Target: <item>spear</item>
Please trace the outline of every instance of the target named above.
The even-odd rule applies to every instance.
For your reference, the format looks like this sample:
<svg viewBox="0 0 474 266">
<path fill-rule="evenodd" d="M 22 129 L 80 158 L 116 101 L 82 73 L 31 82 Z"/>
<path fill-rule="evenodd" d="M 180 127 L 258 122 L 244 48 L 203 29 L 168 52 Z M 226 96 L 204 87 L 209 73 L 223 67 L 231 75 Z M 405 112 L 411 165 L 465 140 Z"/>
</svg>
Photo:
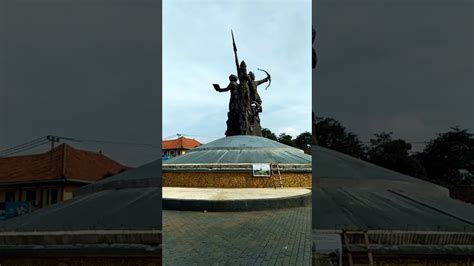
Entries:
<svg viewBox="0 0 474 266">
<path fill-rule="evenodd" d="M 240 73 L 239 68 L 239 63 L 237 53 L 237 48 L 235 42 L 233 31 L 231 30 L 232 39 L 233 43 L 233 48 L 235 57 L 235 61 L 237 70 L 238 76 L 240 76 L 239 73 Z"/>
</svg>

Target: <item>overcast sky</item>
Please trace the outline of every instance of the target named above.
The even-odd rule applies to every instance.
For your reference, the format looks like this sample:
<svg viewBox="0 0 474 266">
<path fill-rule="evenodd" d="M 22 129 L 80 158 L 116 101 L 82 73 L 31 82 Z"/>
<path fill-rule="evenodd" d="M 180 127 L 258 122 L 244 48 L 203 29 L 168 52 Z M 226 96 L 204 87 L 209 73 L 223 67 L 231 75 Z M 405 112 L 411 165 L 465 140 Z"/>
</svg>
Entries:
<svg viewBox="0 0 474 266">
<path fill-rule="evenodd" d="M 1 21 L 1 57 L 0 118 L 0 149 L 19 144 L 49 134 L 70 137 L 125 142 L 152 143 L 157 144 L 159 148 L 119 145 L 102 145 L 91 143 L 70 143 L 75 146 L 103 152 L 122 163 L 135 166 L 161 157 L 159 146 L 161 142 L 161 123 L 160 119 L 161 103 L 161 74 L 160 5 L 159 1 L 143 0 L 95 0 L 73 1 L 41 0 L 0 1 Z M 43 151 L 48 146 L 37 149 Z"/>
<path fill-rule="evenodd" d="M 152 0 L 96 0 L 70 1 L 48 0 L 0 1 L 0 149 L 23 143 L 28 140 L 49 134 L 71 137 L 157 144 L 161 144 L 161 80 L 160 2 Z M 445 0 L 392 0 L 383 2 L 372 0 L 318 0 L 314 19 L 318 28 L 319 63 L 315 78 L 314 108 L 319 115 L 335 117 L 364 140 L 383 130 L 395 132 L 397 137 L 415 141 L 428 139 L 454 125 L 474 130 L 473 78 L 474 42 L 473 1 Z M 301 129 L 293 119 L 299 110 L 306 110 L 305 104 L 289 105 L 301 94 L 305 94 L 304 79 L 294 80 L 295 69 L 311 59 L 289 60 L 277 65 L 277 60 L 290 54 L 298 58 L 307 51 L 284 48 L 309 45 L 310 39 L 294 26 L 310 29 L 299 22 L 305 18 L 296 14 L 303 2 L 285 5 L 268 1 L 263 4 L 253 4 L 249 12 L 237 16 L 237 12 L 249 3 L 220 5 L 212 8 L 223 12 L 206 12 L 208 17 L 201 19 L 202 6 L 211 1 L 201 1 L 199 5 L 187 8 L 174 7 L 182 12 L 174 15 L 182 18 L 173 38 L 165 41 L 163 49 L 171 50 L 163 59 L 181 58 L 169 66 L 179 66 L 171 81 L 165 81 L 164 103 L 170 116 L 165 117 L 163 132 L 165 137 L 177 133 L 220 137 L 224 135 L 228 94 L 215 92 L 211 84 L 216 82 L 226 86 L 228 75 L 235 71 L 229 30 L 233 28 L 236 35 L 240 58 L 246 60 L 251 71 L 259 67 L 272 72 L 273 82 L 267 91 L 260 89 L 263 101 L 262 125 L 276 131 L 283 127 L 293 127 L 302 131 L 308 120 L 302 119 Z M 120 145 L 78 144 L 73 145 L 103 151 L 120 162 L 134 166 L 160 157 L 159 149 Z M 187 90 L 194 98 L 189 105 L 178 103 L 190 98 L 185 95 L 176 102 L 167 102 L 182 90 Z M 263 74 L 257 70 L 257 78 L 264 78 Z M 164 75 L 171 75 L 165 65 Z M 191 43 L 192 49 L 182 49 Z M 215 24 L 205 27 L 212 20 Z"/>
<path fill-rule="evenodd" d="M 457 125 L 474 131 L 474 1 L 446 0 L 425 1 L 421 0 L 360 1 L 344 0 L 318 0 L 315 19 L 318 31 L 318 46 L 319 61 L 317 70 L 313 72 L 313 81 L 316 88 L 314 94 L 314 109 L 318 115 L 332 117 L 340 121 L 350 130 L 359 135 L 362 140 L 368 140 L 373 134 L 383 131 L 393 131 L 395 136 L 410 141 L 424 141 L 434 137 L 435 133 L 444 132 Z"/>
<path fill-rule="evenodd" d="M 261 68 L 267 70 L 272 76 L 271 86 L 265 91 L 266 84 L 259 86 L 259 93 L 262 99 L 261 125 L 278 134 L 284 132 L 295 136 L 300 133 L 311 130 L 311 0 L 291 0 L 279 1 L 261 0 L 257 1 L 243 0 L 212 1 L 166 0 L 163 7 L 163 136 L 167 137 L 177 133 L 183 133 L 207 141 L 225 136 L 229 93 L 217 93 L 211 85 L 217 83 L 224 87 L 229 84 L 228 75 L 236 73 L 231 35 L 233 28 L 240 60 L 245 60 L 249 71 L 253 71 L 258 79 L 266 78 L 266 74 L 256 69 Z"/>
</svg>

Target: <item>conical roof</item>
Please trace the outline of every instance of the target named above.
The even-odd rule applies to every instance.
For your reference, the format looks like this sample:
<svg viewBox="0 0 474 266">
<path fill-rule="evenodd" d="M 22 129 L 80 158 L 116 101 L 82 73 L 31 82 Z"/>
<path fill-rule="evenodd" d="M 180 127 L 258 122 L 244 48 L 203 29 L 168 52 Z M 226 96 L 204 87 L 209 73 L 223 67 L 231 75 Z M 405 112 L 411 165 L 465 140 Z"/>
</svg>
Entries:
<svg viewBox="0 0 474 266">
<path fill-rule="evenodd" d="M 239 135 L 222 138 L 188 151 L 187 154 L 169 160 L 163 161 L 163 165 L 170 164 L 215 164 L 238 163 L 246 164 L 251 163 L 295 164 L 311 164 L 311 156 L 306 154 L 301 150 L 263 137 Z"/>
<path fill-rule="evenodd" d="M 429 182 L 392 171 L 341 153 L 317 146 L 313 146 L 312 152 L 314 165 L 313 174 L 313 228 L 323 230 L 347 229 L 352 230 L 372 229 L 395 230 L 469 231 L 474 230 L 474 205 L 450 198 L 448 189 Z"/>
</svg>

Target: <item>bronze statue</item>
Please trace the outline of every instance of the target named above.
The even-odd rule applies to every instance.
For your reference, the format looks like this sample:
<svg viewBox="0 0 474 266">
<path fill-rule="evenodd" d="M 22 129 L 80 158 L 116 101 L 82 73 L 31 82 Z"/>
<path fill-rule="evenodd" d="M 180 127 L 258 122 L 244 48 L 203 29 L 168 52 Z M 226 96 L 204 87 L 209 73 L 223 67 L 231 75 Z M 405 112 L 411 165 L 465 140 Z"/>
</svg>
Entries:
<svg viewBox="0 0 474 266">
<path fill-rule="evenodd" d="M 312 42 L 313 46 L 312 53 L 312 68 L 315 69 L 317 65 L 318 58 L 317 57 L 316 47 L 313 45 L 316 45 L 315 41 L 316 37 L 316 31 L 314 27 L 312 29 Z M 312 140 L 314 145 L 317 145 L 316 129 L 316 125 L 317 123 L 315 114 L 313 109 L 312 114 Z"/>
<path fill-rule="evenodd" d="M 229 110 L 228 115 L 226 136 L 240 135 L 240 116 L 242 108 L 240 104 L 239 99 L 243 96 L 239 94 L 243 91 L 240 88 L 240 84 L 238 84 L 238 77 L 233 74 L 229 76 L 230 84 L 222 90 L 218 84 L 213 84 L 215 90 L 219 92 L 223 92 L 230 91 Z"/>
<path fill-rule="evenodd" d="M 267 78 L 256 81 L 254 73 L 252 72 L 247 73 L 247 66 L 244 60 L 239 63 L 237 52 L 237 48 L 235 42 L 234 36 L 232 31 L 232 37 L 236 68 L 237 68 L 237 76 L 232 74 L 229 78 L 230 82 L 226 89 L 221 89 L 218 84 L 212 84 L 217 92 L 231 91 L 231 98 L 229 102 L 229 107 L 226 136 L 241 135 L 251 135 L 262 136 L 260 122 L 259 113 L 263 111 L 261 106 L 262 102 L 257 89 L 258 86 L 268 81 L 271 82 L 271 76 L 266 70 L 257 69 L 267 73 Z"/>
<path fill-rule="evenodd" d="M 252 113 L 250 121 L 250 131 L 253 133 L 250 135 L 255 135 L 262 136 L 261 130 L 259 113 L 263 112 L 262 111 L 262 101 L 258 93 L 258 86 L 266 82 L 271 82 L 271 77 L 269 73 L 265 71 L 267 73 L 267 77 L 261 80 L 255 80 L 255 75 L 253 72 L 249 72 L 250 80 L 250 93 L 251 109 Z"/>
</svg>

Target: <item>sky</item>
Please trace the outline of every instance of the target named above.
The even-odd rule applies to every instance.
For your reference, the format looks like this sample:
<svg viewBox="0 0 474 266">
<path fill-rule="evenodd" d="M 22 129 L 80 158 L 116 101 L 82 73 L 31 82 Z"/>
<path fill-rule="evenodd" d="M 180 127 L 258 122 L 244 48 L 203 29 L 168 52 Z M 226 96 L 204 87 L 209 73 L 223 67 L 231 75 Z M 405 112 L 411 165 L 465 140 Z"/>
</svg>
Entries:
<svg viewBox="0 0 474 266">
<path fill-rule="evenodd" d="M 273 82 L 267 91 L 260 89 L 263 102 L 262 125 L 276 131 L 287 126 L 304 131 L 304 118 L 300 129 L 294 120 L 298 111 L 306 108 L 304 104 L 288 104 L 304 93 L 303 80 L 289 81 L 307 58 L 299 62 L 289 59 L 278 66 L 275 61 L 288 54 L 298 57 L 306 51 L 278 46 L 285 44 L 289 47 L 310 43 L 310 37 L 294 38 L 299 31 L 292 27 L 304 18 L 296 15 L 298 3 L 286 6 L 269 1 L 260 5 L 254 4 L 249 12 L 239 16 L 239 24 L 232 23 L 238 16 L 233 12 L 247 5 L 248 1 L 237 6 L 229 1 L 212 9 L 223 12 L 208 12 L 206 19 L 199 19 L 205 1 L 188 8 L 175 7 L 183 12 L 174 14 L 186 21 L 173 25 L 182 27 L 163 43 L 163 51 L 171 50 L 164 58 L 163 76 L 169 75 L 172 70 L 166 67 L 170 60 L 177 58 L 171 65 L 179 66 L 169 81 L 164 80 L 162 96 L 161 65 L 161 4 L 154 0 L 91 0 L 73 1 L 51 0 L 0 0 L 0 150 L 49 134 L 70 137 L 157 145 L 153 147 L 88 143 L 69 143 L 75 146 L 102 152 L 127 165 L 136 166 L 159 158 L 162 136 L 161 99 L 171 115 L 164 117 L 163 137 L 183 133 L 219 138 L 224 135 L 228 95 L 213 91 L 212 83 L 227 84 L 229 74 L 234 72 L 230 30 L 234 29 L 240 58 L 246 60 L 250 69 L 263 68 L 272 73 Z M 317 26 L 319 62 L 317 70 L 312 71 L 314 109 L 318 115 L 333 117 L 367 141 L 376 131 L 393 131 L 395 136 L 411 141 L 425 140 L 456 125 L 474 131 L 473 49 L 474 41 L 473 1 L 447 0 L 391 0 L 382 2 L 373 0 L 318 0 L 313 6 L 313 24 Z M 183 96 L 177 103 L 167 100 L 178 94 Z M 215 24 L 205 27 L 204 23 L 219 20 Z M 264 78 L 263 72 L 256 71 L 257 78 Z"/>
<path fill-rule="evenodd" d="M 224 87 L 228 85 L 229 74 L 236 74 L 231 34 L 231 28 L 235 37 L 239 59 L 246 61 L 248 70 L 255 73 L 257 79 L 264 79 L 267 75 L 256 68 L 266 69 L 272 76 L 272 82 L 269 88 L 265 90 L 266 84 L 259 86 L 259 93 L 262 99 L 261 126 L 269 129 L 276 134 L 285 133 L 295 136 L 306 131 L 311 131 L 311 1 L 301 0 L 272 1 L 268 0 L 252 1 L 248 0 L 206 1 L 176 0 L 165 0 L 163 7 L 163 137 L 170 137 L 176 134 L 184 134 L 205 142 L 225 136 L 229 93 L 217 93 L 211 85 L 217 83 Z"/>
<path fill-rule="evenodd" d="M 69 1 L 47 0 L 10 0 L 0 2 L 1 39 L 0 46 L 0 150 L 49 134 L 68 137 L 120 142 L 149 143 L 158 145 L 154 147 L 127 145 L 111 145 L 92 143 L 68 143 L 75 147 L 99 151 L 128 166 L 136 166 L 161 158 L 161 35 L 160 18 L 161 6 L 158 1 L 144 0 L 97 0 Z M 28 151 L 32 153 L 48 150 L 47 145 Z"/>
<path fill-rule="evenodd" d="M 351 131 L 359 135 L 360 139 L 367 141 L 376 133 L 383 131 L 393 132 L 394 136 L 411 142 L 426 141 L 434 137 L 436 133 L 446 132 L 454 125 L 474 131 L 474 1 L 452 0 L 392 0 L 388 1 L 318 0 L 313 22 L 317 28 L 317 46 L 319 58 L 317 69 L 313 73 L 314 90 L 313 95 L 314 110 L 318 116 L 331 117 L 337 119 Z M 415 144 L 413 148 L 420 149 L 424 145 Z"/>
</svg>

